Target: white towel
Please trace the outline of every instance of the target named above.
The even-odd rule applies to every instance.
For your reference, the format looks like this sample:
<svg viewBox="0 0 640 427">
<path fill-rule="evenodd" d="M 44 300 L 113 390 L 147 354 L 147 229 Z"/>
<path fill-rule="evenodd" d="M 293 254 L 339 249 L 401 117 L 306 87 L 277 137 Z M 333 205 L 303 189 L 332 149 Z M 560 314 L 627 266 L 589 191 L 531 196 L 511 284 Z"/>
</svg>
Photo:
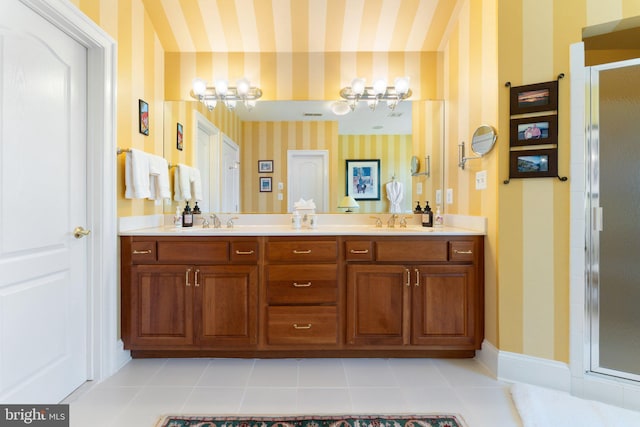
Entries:
<svg viewBox="0 0 640 427">
<path fill-rule="evenodd" d="M 387 197 L 390 202 L 390 213 L 401 213 L 401 209 L 400 204 L 403 198 L 403 184 L 397 181 L 393 181 L 386 184 Z"/>
<path fill-rule="evenodd" d="M 150 194 L 149 199 L 154 200 L 170 199 L 171 197 L 168 168 L 168 162 L 162 157 L 153 155 L 149 155 L 150 190 Z"/>
<path fill-rule="evenodd" d="M 150 197 L 149 164 L 149 156 L 145 152 L 135 149 L 131 149 L 126 155 L 125 164 L 125 198 L 132 199 L 146 198 Z"/>
<path fill-rule="evenodd" d="M 202 187 L 200 171 L 196 168 L 181 164 L 178 164 L 174 173 L 174 200 L 179 201 L 187 200 L 192 201 L 199 201 L 203 200 L 202 191 Z"/>
</svg>

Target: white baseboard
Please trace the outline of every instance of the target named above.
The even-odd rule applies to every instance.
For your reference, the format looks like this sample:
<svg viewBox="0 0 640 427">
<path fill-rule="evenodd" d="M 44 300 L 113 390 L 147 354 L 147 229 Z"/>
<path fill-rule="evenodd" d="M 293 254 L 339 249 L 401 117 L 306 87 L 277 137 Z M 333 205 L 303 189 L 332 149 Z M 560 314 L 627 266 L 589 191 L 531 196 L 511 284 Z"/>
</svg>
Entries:
<svg viewBox="0 0 640 427">
<path fill-rule="evenodd" d="M 485 340 L 482 345 L 482 349 L 477 353 L 476 358 L 482 364 L 499 380 L 509 382 L 520 382 L 567 392 L 571 392 L 571 374 L 568 364 L 551 360 L 515 353 L 503 351 L 499 350 L 489 342 Z"/>
</svg>

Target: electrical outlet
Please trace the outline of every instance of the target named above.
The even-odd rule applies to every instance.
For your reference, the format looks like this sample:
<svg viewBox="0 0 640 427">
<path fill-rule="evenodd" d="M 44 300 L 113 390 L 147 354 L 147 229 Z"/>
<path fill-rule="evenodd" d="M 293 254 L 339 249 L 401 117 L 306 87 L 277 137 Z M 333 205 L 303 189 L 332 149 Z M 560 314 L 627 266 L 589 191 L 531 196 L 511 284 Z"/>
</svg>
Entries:
<svg viewBox="0 0 640 427">
<path fill-rule="evenodd" d="M 487 172 L 485 169 L 484 171 L 480 171 L 476 173 L 476 175 L 475 180 L 476 184 L 475 186 L 476 190 L 483 190 L 487 188 Z"/>
<path fill-rule="evenodd" d="M 278 182 L 277 189 L 279 190 L 283 190 L 284 187 L 283 182 Z"/>
<path fill-rule="evenodd" d="M 277 198 L 280 201 L 284 200 L 283 199 L 283 193 L 278 193 Z"/>
<path fill-rule="evenodd" d="M 442 203 L 442 191 L 443 190 L 439 189 L 437 190 L 436 191 L 436 205 L 441 205 Z"/>
<path fill-rule="evenodd" d="M 454 189 L 450 188 L 446 190 L 446 203 L 449 204 L 453 204 L 453 190 Z"/>
<path fill-rule="evenodd" d="M 416 194 L 421 195 L 422 193 L 422 183 L 417 183 L 416 186 Z"/>
</svg>

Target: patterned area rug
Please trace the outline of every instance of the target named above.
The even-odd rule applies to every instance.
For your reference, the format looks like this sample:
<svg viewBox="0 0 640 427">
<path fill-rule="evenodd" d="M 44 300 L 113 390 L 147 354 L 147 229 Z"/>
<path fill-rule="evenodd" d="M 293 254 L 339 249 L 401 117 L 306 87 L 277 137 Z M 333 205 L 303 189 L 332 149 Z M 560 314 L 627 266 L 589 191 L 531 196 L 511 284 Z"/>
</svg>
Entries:
<svg viewBox="0 0 640 427">
<path fill-rule="evenodd" d="M 442 415 L 428 414 L 426 415 L 402 415 L 368 416 L 351 415 L 335 416 L 285 416 L 281 417 L 235 416 L 185 416 L 181 415 L 167 416 L 160 420 L 156 427 L 465 427 L 460 417 L 456 415 Z"/>
</svg>

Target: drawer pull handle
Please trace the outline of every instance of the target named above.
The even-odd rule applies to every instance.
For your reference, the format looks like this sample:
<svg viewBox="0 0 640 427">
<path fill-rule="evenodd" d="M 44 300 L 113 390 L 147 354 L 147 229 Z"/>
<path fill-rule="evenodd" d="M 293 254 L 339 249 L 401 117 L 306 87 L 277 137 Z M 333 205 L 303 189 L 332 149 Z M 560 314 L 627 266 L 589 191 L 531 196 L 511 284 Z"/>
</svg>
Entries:
<svg viewBox="0 0 640 427">
<path fill-rule="evenodd" d="M 305 283 L 299 283 L 295 282 L 294 281 L 293 286 L 297 288 L 302 288 L 311 287 L 312 285 L 312 283 L 311 282 Z"/>
<path fill-rule="evenodd" d="M 309 323 L 305 325 L 299 325 L 296 323 L 293 324 L 294 329 L 300 330 L 311 329 L 312 325 L 313 324 Z"/>
<path fill-rule="evenodd" d="M 411 286 L 410 279 L 410 270 L 406 268 L 405 267 L 405 271 L 407 276 L 406 282 L 406 286 L 409 287 Z"/>
<path fill-rule="evenodd" d="M 254 250 L 245 251 L 237 250 L 234 252 L 238 255 L 250 255 L 254 254 Z"/>
<path fill-rule="evenodd" d="M 133 250 L 133 254 L 135 255 L 140 254 L 151 254 L 152 252 L 152 250 L 148 249 L 150 250 Z"/>
<path fill-rule="evenodd" d="M 191 270 L 190 268 L 186 270 L 185 275 L 185 282 L 187 287 L 191 286 L 190 285 L 189 281 L 189 277 Z"/>
<path fill-rule="evenodd" d="M 472 250 L 468 250 L 464 251 L 454 249 L 454 253 L 457 254 L 466 254 L 470 255 L 474 253 L 473 252 Z"/>
<path fill-rule="evenodd" d="M 294 249 L 293 252 L 295 254 L 309 254 L 311 253 L 311 249 L 305 250 L 300 250 Z"/>
<path fill-rule="evenodd" d="M 369 250 L 367 249 L 361 250 L 351 249 L 350 252 L 352 254 L 368 254 L 369 252 Z"/>
</svg>

